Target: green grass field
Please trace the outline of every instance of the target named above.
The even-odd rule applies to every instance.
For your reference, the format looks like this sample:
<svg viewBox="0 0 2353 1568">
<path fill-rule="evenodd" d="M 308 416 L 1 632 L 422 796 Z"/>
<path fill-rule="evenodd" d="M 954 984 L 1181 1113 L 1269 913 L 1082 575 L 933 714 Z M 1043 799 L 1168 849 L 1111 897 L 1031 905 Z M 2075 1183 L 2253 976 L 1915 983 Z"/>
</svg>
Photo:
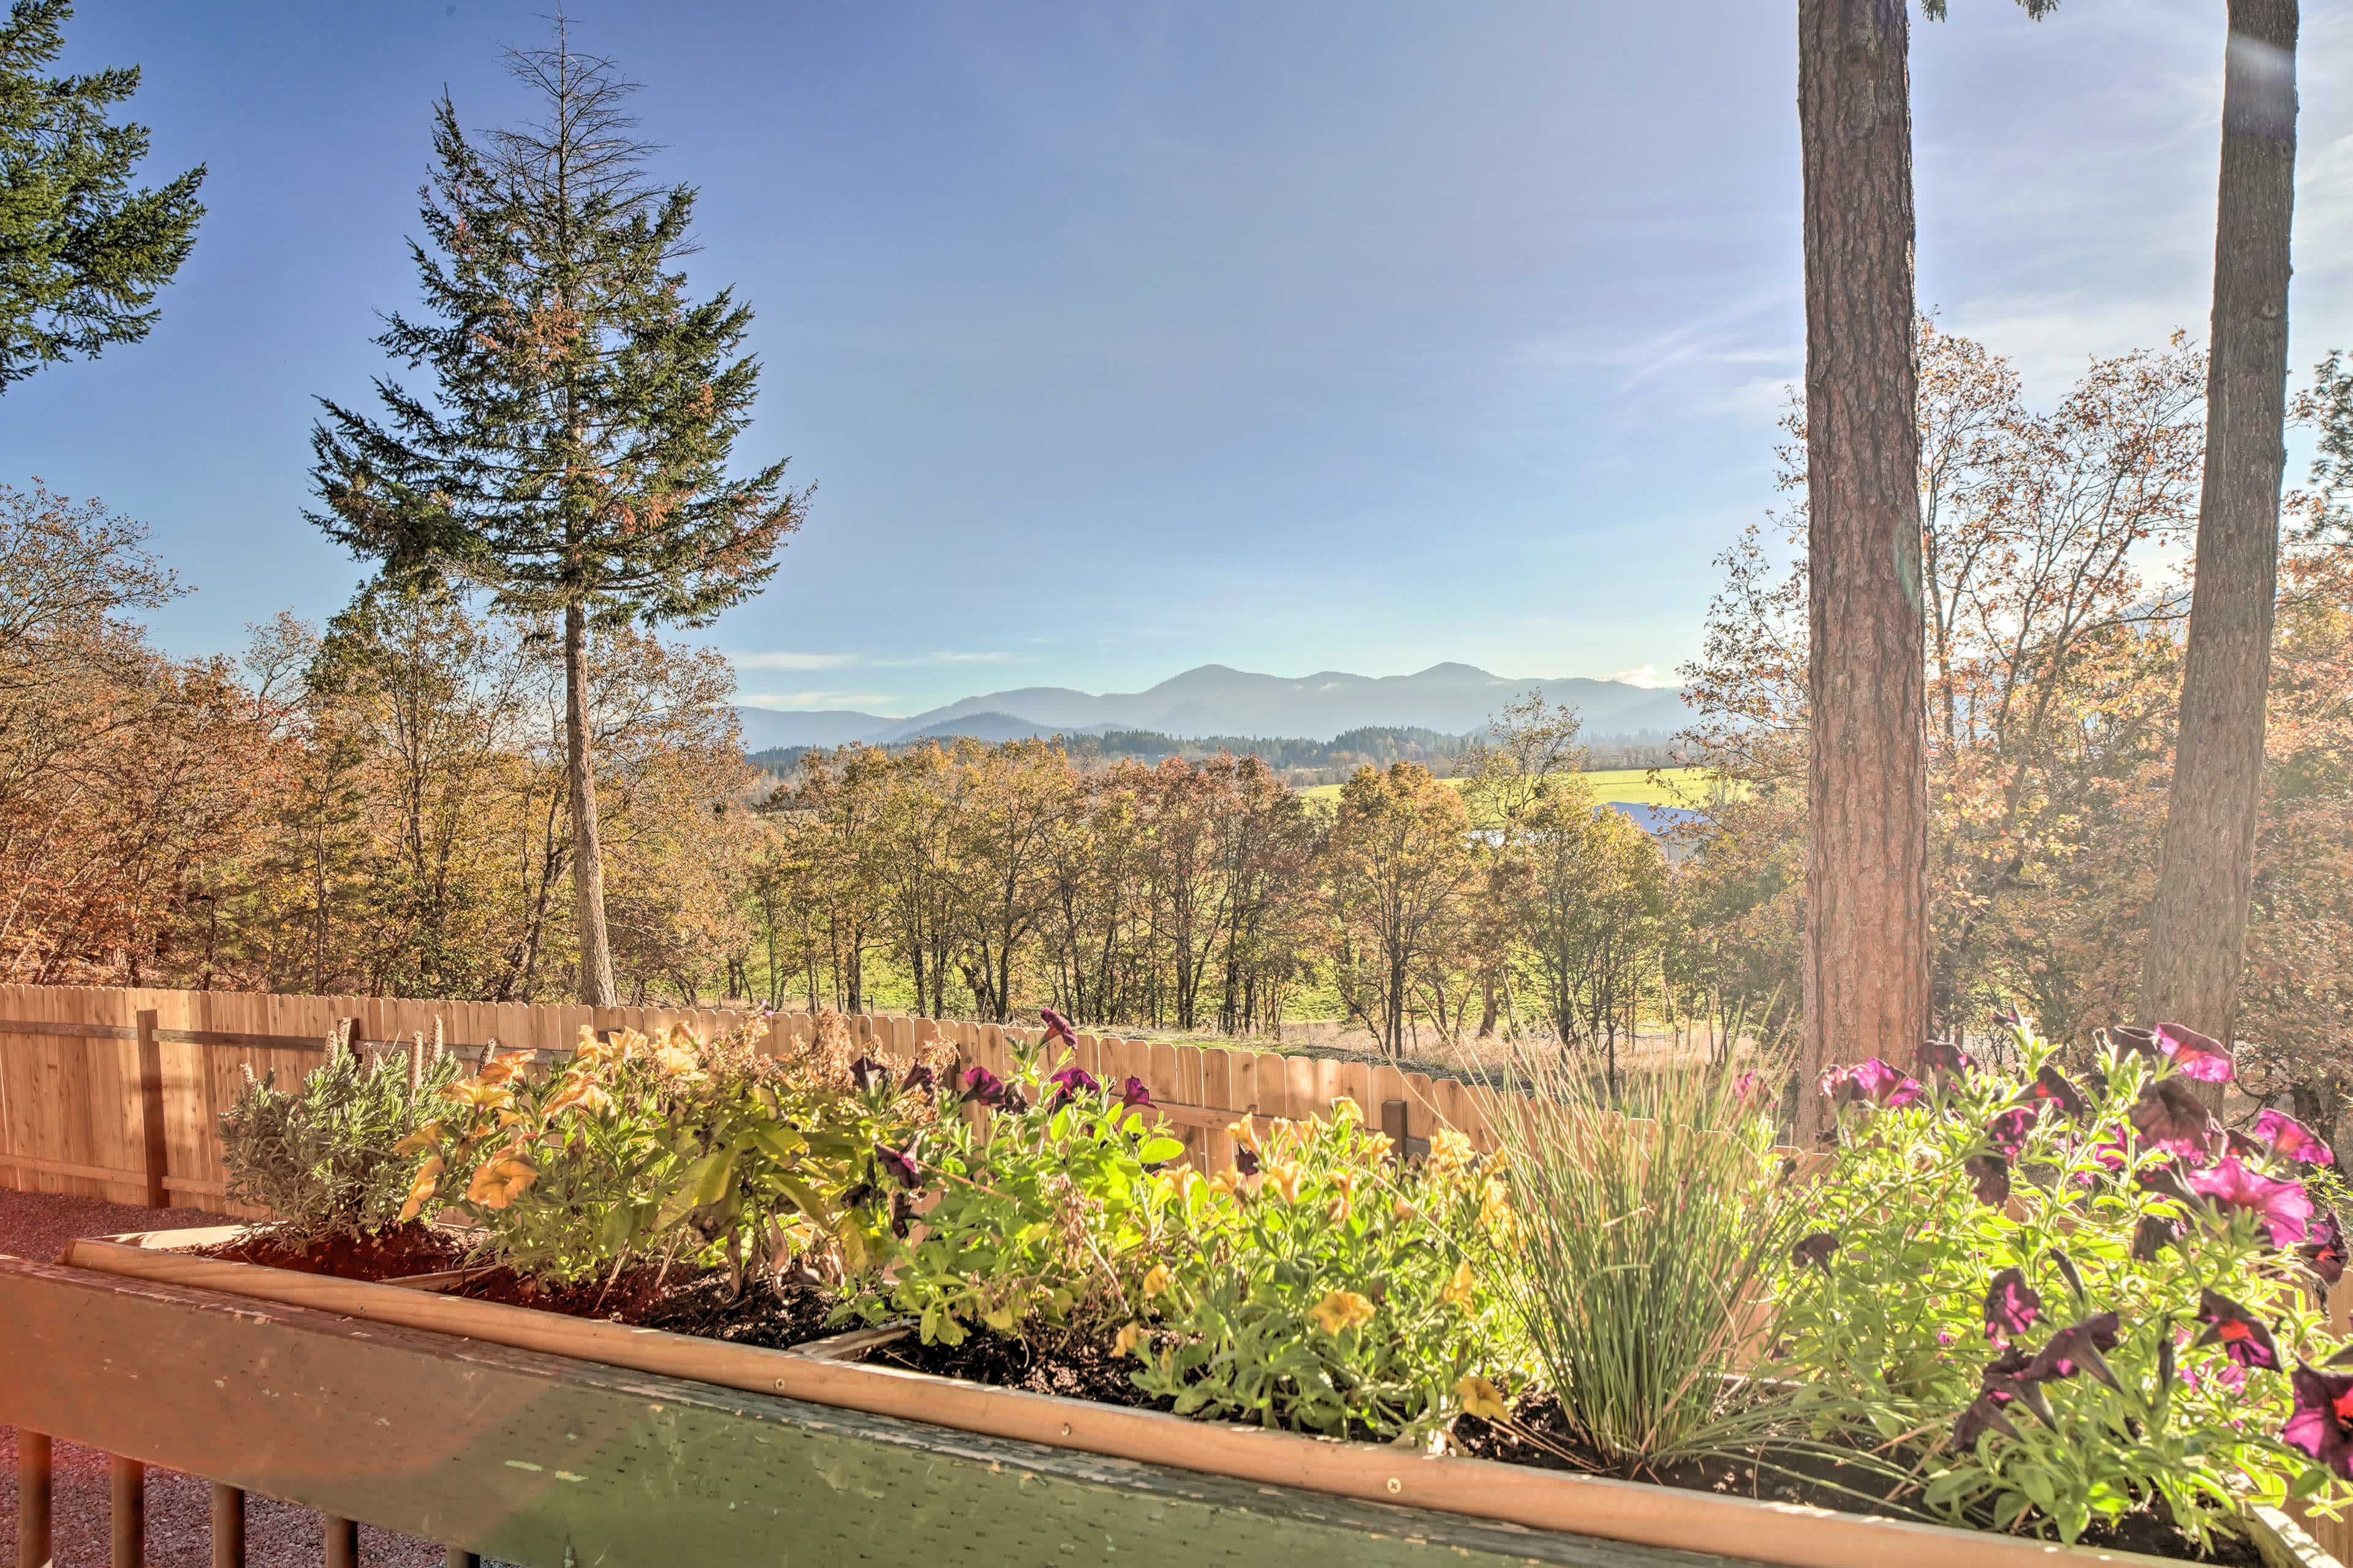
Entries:
<svg viewBox="0 0 2353 1568">
<path fill-rule="evenodd" d="M 1596 770 L 1583 774 L 1599 801 L 1669 806 L 1704 806 L 1708 795 L 1707 770 L 1697 768 L 1663 769 L 1654 783 L 1648 769 Z M 1342 788 L 1338 784 L 1308 787 L 1301 793 L 1310 800 L 1336 801 Z M 1446 782 L 1458 787 L 1461 781 L 1451 778 Z"/>
</svg>

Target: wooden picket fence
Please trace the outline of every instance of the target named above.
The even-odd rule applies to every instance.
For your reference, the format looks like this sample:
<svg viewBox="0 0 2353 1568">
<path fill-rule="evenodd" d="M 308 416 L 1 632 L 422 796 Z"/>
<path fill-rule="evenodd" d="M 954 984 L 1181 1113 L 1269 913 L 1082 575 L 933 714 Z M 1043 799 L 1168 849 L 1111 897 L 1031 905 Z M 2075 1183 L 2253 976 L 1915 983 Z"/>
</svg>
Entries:
<svg viewBox="0 0 2353 1568">
<path fill-rule="evenodd" d="M 0 1184 L 136 1204 L 229 1211 L 217 1121 L 241 1090 L 244 1068 L 290 1084 L 319 1064 L 332 1046 L 378 1049 L 436 1033 L 461 1056 L 476 1056 L 489 1043 L 559 1057 L 574 1049 L 582 1028 L 656 1032 L 680 1023 L 706 1037 L 747 1027 L 806 1038 L 814 1022 L 806 1013 L 761 1016 L 739 1011 L 494 1004 L 375 997 L 0 985 Z M 1147 1087 L 1162 1122 L 1207 1170 L 1231 1161 L 1229 1128 L 1238 1118 L 1321 1117 L 1344 1096 L 1405 1148 L 1447 1125 L 1486 1148 L 1493 1142 L 1476 1086 L 1372 1064 L 1080 1034 L 1077 1062 L 1110 1086 L 1134 1076 Z M 903 1061 L 924 1041 L 951 1042 L 964 1062 L 1008 1075 L 1019 1042 L 1038 1040 L 1040 1030 L 889 1015 L 855 1015 L 847 1019 L 861 1047 Z"/>
</svg>

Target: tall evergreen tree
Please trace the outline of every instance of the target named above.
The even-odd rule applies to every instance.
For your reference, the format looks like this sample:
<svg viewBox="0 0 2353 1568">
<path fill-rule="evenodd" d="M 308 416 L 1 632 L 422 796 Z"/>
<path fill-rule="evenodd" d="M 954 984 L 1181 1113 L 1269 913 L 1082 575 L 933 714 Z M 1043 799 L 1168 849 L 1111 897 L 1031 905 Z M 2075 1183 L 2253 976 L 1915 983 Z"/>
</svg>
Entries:
<svg viewBox="0 0 2353 1568">
<path fill-rule="evenodd" d="M 149 131 L 138 123 L 111 123 L 107 111 L 136 92 L 141 74 L 136 67 L 110 68 L 88 76 L 51 77 L 45 70 L 63 49 L 63 26 L 72 12 L 69 0 L 16 0 L 0 28 L 0 392 L 47 363 L 144 338 L 158 315 L 151 301 L 188 255 L 203 209 L 195 195 L 206 171 L 200 165 L 157 189 L 132 189 L 131 172 L 148 152 Z"/>
<path fill-rule="evenodd" d="M 626 100 L 634 89 L 608 61 L 572 51 L 559 16 L 551 47 L 509 53 L 512 72 L 544 106 L 538 122 L 470 140 L 446 96 L 435 110 L 435 167 L 420 213 L 427 242 L 411 242 L 427 313 L 390 316 L 375 342 L 396 360 L 430 372 L 435 387 L 424 395 L 379 376 L 380 419 L 322 400 L 327 416 L 314 429 L 314 480 L 327 508 L 311 520 L 392 577 L 434 576 L 486 589 L 500 612 L 560 621 L 567 699 L 566 735 L 582 1001 L 608 1005 L 616 997 L 606 919 L 587 684 L 589 637 L 626 623 L 701 625 L 755 591 L 775 573 L 776 550 L 803 517 L 807 494 L 785 488 L 785 460 L 732 478 L 726 464 L 756 395 L 757 361 L 739 352 L 752 315 L 726 289 L 701 303 L 689 300 L 681 270 L 696 190 L 654 184 Z"/>
<path fill-rule="evenodd" d="M 2296 110 L 2297 0 L 2229 0 L 2208 385 L 2206 462 L 2200 504 L 2194 581 L 2173 773 L 2140 1002 L 2147 1019 L 2179 1021 L 2228 1041 L 2236 1030 L 2240 973 L 2251 907 L 2278 569 Z"/>
</svg>

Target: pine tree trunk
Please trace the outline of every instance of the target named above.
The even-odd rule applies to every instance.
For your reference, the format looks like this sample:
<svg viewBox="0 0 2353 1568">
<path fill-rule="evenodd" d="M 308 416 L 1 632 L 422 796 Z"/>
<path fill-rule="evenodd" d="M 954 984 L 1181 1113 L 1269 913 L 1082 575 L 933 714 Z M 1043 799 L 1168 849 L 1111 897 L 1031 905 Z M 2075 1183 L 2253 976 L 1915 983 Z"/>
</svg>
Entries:
<svg viewBox="0 0 2353 1568">
<path fill-rule="evenodd" d="M 1806 385 L 1810 637 L 1809 677 L 1810 731 L 1803 1050 L 1808 1086 L 1825 1063 L 1873 1057 L 1906 1062 L 1926 1035 L 1928 973 L 1926 896 L 1925 630 L 1921 590 L 1906 0 L 1800 0 L 1799 41 L 1808 355 Z M 1810 1131 L 1819 1096 L 1804 1099 Z"/>
<path fill-rule="evenodd" d="M 591 1006 L 616 1006 L 617 999 L 607 927 L 602 880 L 601 847 L 587 707 L 586 636 L 584 607 L 574 604 L 565 610 L 564 639 L 567 782 L 571 799 L 574 847 L 574 885 L 580 953 L 579 999 Z"/>
<path fill-rule="evenodd" d="M 2230 0 L 2208 392 L 2207 445 L 2175 763 L 2141 997 L 2144 1019 L 2179 1022 L 2228 1042 L 2234 1035 L 2261 783 L 2276 580 L 2282 479 L 2295 117 L 2295 53 L 2299 25 L 2297 0 Z"/>
</svg>

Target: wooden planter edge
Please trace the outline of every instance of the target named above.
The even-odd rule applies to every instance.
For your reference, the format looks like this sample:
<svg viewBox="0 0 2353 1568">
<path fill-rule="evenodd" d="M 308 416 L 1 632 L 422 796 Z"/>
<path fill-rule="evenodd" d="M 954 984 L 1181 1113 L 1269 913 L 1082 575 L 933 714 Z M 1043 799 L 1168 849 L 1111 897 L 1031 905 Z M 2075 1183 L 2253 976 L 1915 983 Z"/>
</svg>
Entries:
<svg viewBox="0 0 2353 1568">
<path fill-rule="evenodd" d="M 1909 1568 L 2027 1568 L 2055 1563 L 2160 1568 L 2175 1560 L 1716 1494 L 1201 1421 L 1158 1412 L 1034 1394 L 829 1358 L 818 1343 L 779 1352 L 376 1283 L 184 1256 L 179 1250 L 227 1238 L 217 1230 L 150 1233 L 69 1243 L 60 1261 L 71 1268 L 288 1305 L 967 1432 L 1365 1501 L 1434 1510 L 1483 1521 L 1799 1568 L 1873 1568 L 1900 1560 Z M 2269 1568 L 2340 1568 L 2285 1517 L 2262 1509 L 2250 1515 L 2250 1534 Z"/>
</svg>

